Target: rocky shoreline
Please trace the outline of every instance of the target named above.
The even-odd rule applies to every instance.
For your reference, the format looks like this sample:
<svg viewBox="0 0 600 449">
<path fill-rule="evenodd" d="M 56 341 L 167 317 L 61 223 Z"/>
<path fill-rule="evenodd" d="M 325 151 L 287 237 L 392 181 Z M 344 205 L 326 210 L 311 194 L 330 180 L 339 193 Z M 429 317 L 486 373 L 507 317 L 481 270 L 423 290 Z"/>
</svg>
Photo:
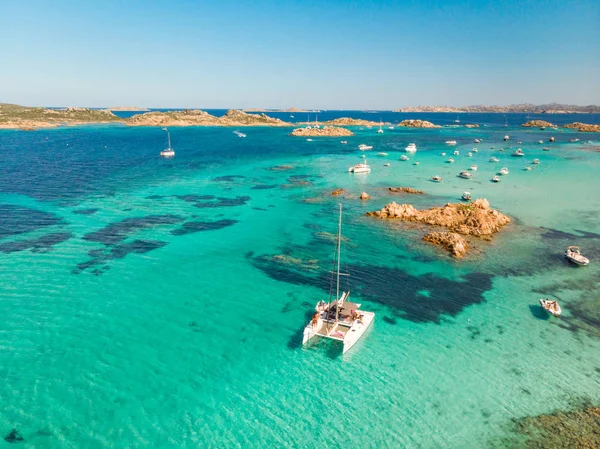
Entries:
<svg viewBox="0 0 600 449">
<path fill-rule="evenodd" d="M 293 124 L 274 118 L 270 117 L 265 114 L 249 114 L 239 110 L 231 109 L 224 115 L 219 118 L 201 110 L 190 110 L 166 112 L 150 112 L 133 116 L 126 121 L 127 126 L 159 126 L 163 127 L 192 126 L 227 126 L 231 127 L 252 126 L 264 126 L 289 127 Z"/>
<path fill-rule="evenodd" d="M 322 125 L 341 126 L 356 126 L 373 127 L 383 125 L 387 125 L 390 123 L 384 122 L 378 122 L 360 119 L 356 119 L 347 117 L 339 118 L 323 122 Z"/>
<path fill-rule="evenodd" d="M 551 128 L 557 126 L 549 122 L 542 120 L 532 120 L 520 125 L 523 127 L 530 127 L 547 128 Z"/>
<path fill-rule="evenodd" d="M 407 119 L 409 120 L 405 120 L 398 124 L 398 126 L 402 127 L 419 128 L 440 128 L 440 126 L 439 125 L 435 125 L 432 123 L 428 121 L 415 119 Z"/>
<path fill-rule="evenodd" d="M 486 238 L 492 236 L 511 221 L 509 217 L 491 208 L 488 201 L 484 199 L 478 199 L 470 203 L 464 204 L 455 204 L 449 203 L 441 207 L 436 207 L 426 210 L 418 210 L 408 203 L 400 205 L 394 202 L 388 204 L 380 210 L 368 213 L 365 215 L 383 219 L 398 219 L 404 221 L 420 223 L 425 225 L 449 228 L 449 231 L 428 233 L 425 237 L 425 241 L 444 247 L 455 257 L 463 257 L 467 252 L 469 245 L 463 235 Z"/>
<path fill-rule="evenodd" d="M 311 137 L 328 137 L 332 136 L 339 137 L 353 136 L 355 134 L 353 132 L 345 128 L 329 126 L 325 126 L 318 128 L 313 127 L 307 128 L 296 128 L 288 135 L 292 136 Z"/>
<path fill-rule="evenodd" d="M 600 106 L 594 105 L 585 106 L 552 103 L 543 105 L 525 104 L 514 104 L 505 106 L 491 105 L 473 105 L 457 107 L 451 106 L 425 106 L 407 107 L 394 110 L 393 112 L 444 112 L 459 113 L 463 112 L 476 113 L 541 113 L 556 114 L 589 113 L 596 113 L 600 112 Z"/>
</svg>

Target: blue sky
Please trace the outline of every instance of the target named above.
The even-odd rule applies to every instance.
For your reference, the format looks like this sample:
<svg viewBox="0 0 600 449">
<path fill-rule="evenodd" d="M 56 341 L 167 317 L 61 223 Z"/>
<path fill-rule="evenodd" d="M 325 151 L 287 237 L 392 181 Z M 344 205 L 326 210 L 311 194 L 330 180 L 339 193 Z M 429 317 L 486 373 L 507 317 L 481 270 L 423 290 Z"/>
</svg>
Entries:
<svg viewBox="0 0 600 449">
<path fill-rule="evenodd" d="M 387 109 L 420 104 L 494 104 L 559 102 L 581 104 L 600 104 L 600 0 L 432 1 L 302 0 L 187 1 L 115 0 L 93 1 L 2 1 L 0 11 L 0 101 L 32 105 L 184 107 L 216 108 L 243 107 L 292 107 L 339 109 Z"/>
</svg>

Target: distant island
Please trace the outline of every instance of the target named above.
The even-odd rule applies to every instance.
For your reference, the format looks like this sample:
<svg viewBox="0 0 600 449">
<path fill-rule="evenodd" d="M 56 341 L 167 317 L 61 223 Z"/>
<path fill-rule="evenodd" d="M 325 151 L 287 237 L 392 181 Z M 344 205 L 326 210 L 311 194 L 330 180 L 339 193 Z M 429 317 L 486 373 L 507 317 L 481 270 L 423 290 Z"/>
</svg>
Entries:
<svg viewBox="0 0 600 449">
<path fill-rule="evenodd" d="M 115 107 L 107 108 L 107 110 L 112 111 L 125 111 L 129 112 L 138 111 L 149 111 L 149 109 L 140 107 L 130 106 L 119 106 Z"/>
<path fill-rule="evenodd" d="M 600 113 L 600 106 L 594 105 L 585 106 L 551 103 L 542 105 L 526 104 L 516 104 L 504 106 L 489 105 L 477 105 L 457 107 L 449 106 L 425 106 L 407 107 L 394 110 L 393 112 L 433 112 L 437 113 L 441 112 L 458 113 L 464 112 L 477 113 L 540 113 L 556 114 L 579 113 Z"/>
<path fill-rule="evenodd" d="M 232 109 L 227 111 L 226 114 L 220 117 L 214 116 L 204 111 L 203 110 L 193 110 L 161 112 L 149 112 L 133 116 L 126 120 L 126 125 L 131 126 L 159 126 L 163 127 L 172 126 L 227 126 L 231 127 L 254 126 L 264 126 L 287 127 L 293 126 L 292 124 L 276 118 L 270 117 L 265 114 L 251 114 L 238 110 Z"/>
<path fill-rule="evenodd" d="M 77 125 L 95 123 L 109 123 L 122 121 L 123 120 L 108 110 L 104 110 L 70 107 L 62 109 L 49 109 L 41 107 L 29 107 L 11 104 L 0 103 L 0 128 L 11 129 L 33 130 L 40 128 L 50 128 L 65 125 Z"/>
<path fill-rule="evenodd" d="M 271 112 L 294 113 L 318 113 L 322 111 L 318 110 L 307 110 L 290 107 L 292 108 L 284 109 L 268 109 L 254 108 L 244 109 L 241 111 L 246 112 Z"/>
</svg>

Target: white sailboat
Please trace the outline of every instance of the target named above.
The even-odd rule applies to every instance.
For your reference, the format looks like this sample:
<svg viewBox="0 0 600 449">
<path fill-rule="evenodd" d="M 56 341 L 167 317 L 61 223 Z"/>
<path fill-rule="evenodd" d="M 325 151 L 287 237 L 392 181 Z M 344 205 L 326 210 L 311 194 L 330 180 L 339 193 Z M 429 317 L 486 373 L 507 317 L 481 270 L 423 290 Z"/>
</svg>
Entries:
<svg viewBox="0 0 600 449">
<path fill-rule="evenodd" d="M 169 158 L 170 157 L 174 157 L 175 153 L 172 147 L 171 148 L 170 134 L 167 128 L 163 128 L 163 130 L 167 132 L 168 140 L 168 147 L 162 151 L 160 152 L 160 156 Z"/>
<path fill-rule="evenodd" d="M 380 119 L 380 126 L 377 132 L 379 134 L 383 134 L 384 132 L 382 128 L 383 123 L 382 122 Z"/>
<path fill-rule="evenodd" d="M 375 316 L 374 312 L 359 311 L 361 304 L 348 302 L 350 291 L 343 291 L 340 296 L 340 275 L 341 237 L 342 215 L 342 205 L 340 204 L 340 213 L 339 218 L 335 260 L 336 264 L 335 281 L 336 279 L 335 298 L 332 298 L 333 290 L 333 276 L 331 285 L 329 302 L 321 301 L 315 306 L 315 313 L 304 330 L 303 337 L 303 344 L 307 344 L 313 337 L 321 337 L 341 342 L 343 343 L 343 353 L 347 352 L 363 335 L 373 321 Z"/>
</svg>

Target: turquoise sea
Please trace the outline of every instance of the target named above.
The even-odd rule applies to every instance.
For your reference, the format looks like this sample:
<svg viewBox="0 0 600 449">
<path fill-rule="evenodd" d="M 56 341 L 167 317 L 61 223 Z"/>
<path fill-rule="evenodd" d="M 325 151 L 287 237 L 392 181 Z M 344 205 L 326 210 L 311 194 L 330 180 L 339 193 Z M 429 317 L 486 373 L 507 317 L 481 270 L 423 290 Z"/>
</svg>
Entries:
<svg viewBox="0 0 600 449">
<path fill-rule="evenodd" d="M 161 128 L 130 128 L 118 125 L 69 127 L 31 132 L 0 131 L 0 447 L 70 448 L 137 447 L 348 447 L 465 448 L 506 447 L 523 441 L 513 434 L 513 419 L 569 408 L 582 399 L 600 403 L 600 135 L 561 130 L 529 130 L 520 128 L 524 115 L 505 115 L 461 114 L 461 123 L 480 123 L 480 128 L 447 127 L 431 130 L 356 128 L 345 146 L 336 138 L 295 139 L 287 128 L 244 128 L 247 138 L 238 138 L 230 128 L 171 128 L 176 158 L 167 161 L 157 156 L 167 141 Z M 422 241 L 422 229 L 364 216 L 393 200 L 425 208 L 457 201 L 466 189 L 514 219 L 492 242 L 477 242 L 473 254 L 460 262 Z M 339 202 L 344 208 L 342 259 L 354 301 L 377 313 L 375 322 L 359 343 L 346 355 L 331 341 L 301 348 L 301 332 L 317 301 L 327 297 Z M 398 122 L 405 118 L 423 118 L 451 126 L 456 114 L 320 113 L 320 121 L 342 115 Z M 588 267 L 572 267 L 562 257 L 567 245 L 579 245 L 592 262 Z M 367 175 L 348 174 L 348 167 L 360 161 L 359 143 L 375 146 L 366 154 L 373 171 Z M 560 300 L 564 317 L 548 319 L 537 303 L 542 296 Z M 599 116 L 540 116 L 558 124 L 576 121 L 598 124 Z M 385 190 L 392 185 L 423 189 L 427 195 L 390 195 Z M 409 141 L 419 148 L 408 163 L 398 160 Z M 474 163 L 479 167 L 470 181 L 455 176 Z M 504 165 L 511 171 L 496 185 L 489 180 Z M 461 151 L 454 164 L 444 163 L 454 149 Z M 516 147 L 524 148 L 524 159 L 509 156 Z M 345 188 L 349 195 L 330 197 L 334 188 Z M 541 162 L 530 171 L 522 170 L 536 157 Z M 438 185 L 427 180 L 436 173 L 445 179 Z M 365 190 L 373 199 L 363 202 L 357 198 Z M 15 428 L 22 440 L 6 439 Z M 448 139 L 458 140 L 455 149 L 444 144 Z M 493 154 L 500 162 L 487 162 Z"/>
</svg>

